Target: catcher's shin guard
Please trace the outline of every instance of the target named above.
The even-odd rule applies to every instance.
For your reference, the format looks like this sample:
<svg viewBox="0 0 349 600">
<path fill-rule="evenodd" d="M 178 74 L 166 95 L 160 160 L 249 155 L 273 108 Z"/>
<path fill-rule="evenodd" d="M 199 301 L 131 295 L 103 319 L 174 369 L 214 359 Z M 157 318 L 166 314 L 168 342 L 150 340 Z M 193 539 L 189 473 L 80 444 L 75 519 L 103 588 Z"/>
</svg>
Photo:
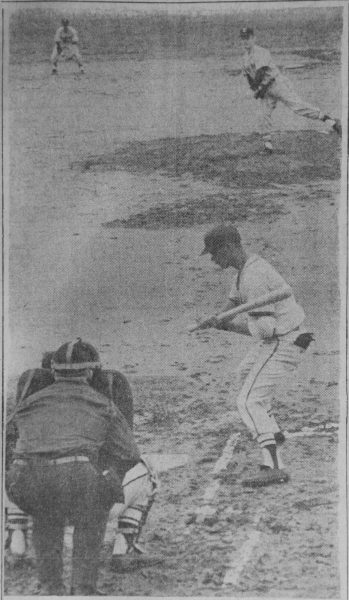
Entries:
<svg viewBox="0 0 349 600">
<path fill-rule="evenodd" d="M 10 550 L 12 555 L 19 557 L 23 557 L 25 554 L 28 546 L 31 529 L 31 518 L 20 509 L 13 504 L 6 509 L 6 526 L 7 538 L 6 545 Z"/>
<path fill-rule="evenodd" d="M 124 554 L 134 551 L 142 552 L 137 544 L 139 537 L 155 498 L 158 486 L 158 482 L 157 475 L 143 457 L 140 462 L 126 473 L 123 482 L 123 488 L 126 508 L 124 510 L 118 520 L 118 531 L 114 544 L 113 555 Z"/>
</svg>

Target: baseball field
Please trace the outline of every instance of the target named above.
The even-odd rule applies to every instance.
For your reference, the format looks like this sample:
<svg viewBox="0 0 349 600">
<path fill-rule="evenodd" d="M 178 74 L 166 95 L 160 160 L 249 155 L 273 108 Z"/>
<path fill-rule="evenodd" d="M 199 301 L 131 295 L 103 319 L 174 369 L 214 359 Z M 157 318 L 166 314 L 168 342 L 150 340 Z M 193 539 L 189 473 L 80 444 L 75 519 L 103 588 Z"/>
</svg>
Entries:
<svg viewBox="0 0 349 600">
<path fill-rule="evenodd" d="M 85 75 L 70 61 L 58 63 L 58 76 L 52 76 L 49 59 L 64 3 L 54 8 L 5 9 L 9 59 L 5 74 L 5 142 L 9 159 L 5 188 L 8 261 L 7 399 L 9 411 L 13 404 L 16 379 L 23 370 L 39 365 L 42 354 L 79 335 L 99 348 L 104 366 L 121 370 L 129 379 L 135 395 L 135 435 L 143 452 L 180 455 L 182 465 L 162 473 L 160 490 L 141 537 L 149 551 L 163 556 L 163 564 L 123 574 L 113 573 L 108 566 L 108 548 L 101 558 L 100 589 L 114 596 L 185 596 L 339 598 L 345 545 L 343 513 L 344 501 L 344 411 L 343 339 L 340 324 L 345 236 L 345 198 L 341 192 L 341 140 L 321 123 L 302 119 L 280 106 L 275 111 L 274 155 L 266 155 L 255 132 L 259 106 L 238 74 L 241 54 L 238 37 L 239 27 L 252 20 L 262 45 L 267 46 L 301 95 L 331 114 L 340 117 L 342 8 L 269 9 L 247 13 L 232 2 L 231 8 L 158 8 L 128 11 L 115 5 L 66 9 L 72 25 L 78 30 Z M 212 330 L 188 335 L 187 328 L 194 320 L 218 311 L 225 304 L 233 273 L 217 269 L 202 252 L 204 232 L 221 221 L 235 222 L 250 252 L 261 253 L 290 283 L 307 316 L 306 321 L 315 338 L 287 392 L 275 400 L 277 418 L 288 435 L 283 456 L 292 480 L 288 484 L 253 490 L 242 489 L 239 479 L 254 465 L 258 451 L 251 442 L 236 409 L 235 369 L 252 342 L 234 334 Z M 28 559 L 16 565 L 7 556 L 4 593 L 29 596 L 35 590 L 35 569 Z M 215 468 L 222 454 L 229 457 L 223 469 Z"/>
</svg>

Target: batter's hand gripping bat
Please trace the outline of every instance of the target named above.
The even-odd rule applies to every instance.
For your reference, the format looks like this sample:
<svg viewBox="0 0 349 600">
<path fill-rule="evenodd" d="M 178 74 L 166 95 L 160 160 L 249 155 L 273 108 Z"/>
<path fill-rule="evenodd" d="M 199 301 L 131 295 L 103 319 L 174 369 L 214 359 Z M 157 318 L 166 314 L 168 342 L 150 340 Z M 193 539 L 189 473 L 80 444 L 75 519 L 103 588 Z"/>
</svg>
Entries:
<svg viewBox="0 0 349 600">
<path fill-rule="evenodd" d="M 292 295 L 292 289 L 288 286 L 284 287 L 264 295 L 248 303 L 244 303 L 238 306 L 225 312 L 210 317 L 201 323 L 193 325 L 189 329 L 189 333 L 200 329 L 205 329 L 209 327 L 208 322 L 213 318 L 221 323 L 225 322 L 229 322 L 241 313 L 253 311 L 255 309 L 284 300 Z M 208 326 L 205 326 L 206 322 Z"/>
</svg>

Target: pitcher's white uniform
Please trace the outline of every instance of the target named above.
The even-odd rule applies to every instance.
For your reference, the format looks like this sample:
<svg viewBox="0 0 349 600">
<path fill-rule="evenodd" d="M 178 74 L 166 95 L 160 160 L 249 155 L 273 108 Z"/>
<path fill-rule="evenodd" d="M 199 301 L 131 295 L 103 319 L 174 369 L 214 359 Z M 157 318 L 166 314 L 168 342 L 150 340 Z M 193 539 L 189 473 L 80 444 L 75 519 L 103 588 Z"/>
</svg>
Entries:
<svg viewBox="0 0 349 600">
<path fill-rule="evenodd" d="M 238 396 L 237 403 L 241 417 L 252 434 L 262 448 L 275 442 L 274 434 L 280 431 L 279 427 L 273 415 L 271 402 L 277 390 L 283 379 L 297 368 L 304 350 L 293 343 L 301 333 L 300 329 L 305 317 L 303 310 L 292 295 L 287 299 L 251 312 L 248 316 L 248 326 L 251 334 L 256 340 L 255 345 L 238 367 L 238 379 L 240 391 Z M 237 282 L 233 286 L 230 295 L 230 300 L 237 300 L 241 303 L 249 302 L 257 298 L 287 285 L 284 279 L 268 262 L 257 255 L 251 255 L 238 275 Z"/>
<path fill-rule="evenodd" d="M 268 88 L 264 96 L 261 100 L 262 113 L 259 125 L 259 130 L 265 141 L 269 141 L 272 128 L 272 114 L 278 102 L 282 102 L 291 110 L 298 115 L 315 120 L 324 120 L 325 114 L 321 111 L 319 107 L 313 106 L 300 98 L 295 91 L 289 79 L 283 75 L 275 64 L 270 54 L 269 50 L 255 44 L 251 50 L 244 53 L 242 67 L 242 71 L 245 76 L 248 75 L 254 80 L 257 72 L 260 68 L 269 67 L 272 76 L 274 80 Z"/>
</svg>

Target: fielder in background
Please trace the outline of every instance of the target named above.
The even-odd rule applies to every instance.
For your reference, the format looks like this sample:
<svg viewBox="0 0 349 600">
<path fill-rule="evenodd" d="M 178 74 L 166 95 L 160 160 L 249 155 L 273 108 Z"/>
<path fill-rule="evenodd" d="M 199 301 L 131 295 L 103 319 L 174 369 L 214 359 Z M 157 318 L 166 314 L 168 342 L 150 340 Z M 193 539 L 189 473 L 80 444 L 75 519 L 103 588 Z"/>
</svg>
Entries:
<svg viewBox="0 0 349 600">
<path fill-rule="evenodd" d="M 64 525 L 74 525 L 72 579 L 70 593 L 74 595 L 93 595 L 97 593 L 97 573 L 100 548 L 103 542 L 108 516 L 112 507 L 117 530 L 113 559 L 113 564 L 118 570 L 158 562 L 157 557 L 144 555 L 137 541 L 156 493 L 156 476 L 140 455 L 131 429 L 132 411 L 128 382 L 123 378 L 121 387 L 129 398 L 122 394 L 126 418 L 108 395 L 116 395 L 118 384 L 115 372 L 102 371 L 99 356 L 94 347 L 79 340 L 64 344 L 53 356 L 52 371 L 44 368 L 26 371 L 19 380 L 16 405 L 12 427 L 12 436 L 15 440 L 14 450 L 9 452 L 9 468 L 6 479 L 6 489 L 10 500 L 33 519 L 33 543 L 37 557 L 40 593 L 46 595 L 65 595 L 66 591 L 62 581 L 63 565 L 62 560 Z"/>
<path fill-rule="evenodd" d="M 323 113 L 319 108 L 304 101 L 297 95 L 289 79 L 283 75 L 275 64 L 269 51 L 255 43 L 254 30 L 250 27 L 245 27 L 240 30 L 240 35 L 245 51 L 243 58 L 242 72 L 254 94 L 255 98 L 261 101 L 262 114 L 259 129 L 263 138 L 265 151 L 272 154 L 273 148 L 271 141 L 272 123 L 272 113 L 280 101 L 297 115 L 311 119 L 326 122 L 340 136 L 342 132 L 340 120 Z"/>
<path fill-rule="evenodd" d="M 213 229 L 206 234 L 203 253 L 210 253 L 213 261 L 223 269 L 232 267 L 239 272 L 232 288 L 226 310 L 248 303 L 277 291 L 288 293 L 286 299 L 249 312 L 246 316 L 241 315 L 230 322 L 222 322 L 215 317 L 206 320 L 198 327 L 202 329 L 213 327 L 251 336 L 256 340 L 254 345 L 238 368 L 239 393 L 237 399 L 237 404 L 240 415 L 253 437 L 259 444 L 262 455 L 262 463 L 257 473 L 241 481 L 244 486 L 255 487 L 278 483 L 286 483 L 289 477 L 284 468 L 280 453 L 280 447 L 286 440 L 273 414 L 272 402 L 285 378 L 295 371 L 312 339 L 312 334 L 301 327 L 305 317 L 302 307 L 296 302 L 291 289 L 282 277 L 266 260 L 255 254 L 248 256 L 242 245 L 240 234 L 234 226 L 227 224 Z"/>
<path fill-rule="evenodd" d="M 52 70 L 52 74 L 57 74 L 57 67 L 59 58 L 72 59 L 76 61 L 80 69 L 80 73 L 84 73 L 84 70 L 81 56 L 79 51 L 78 44 L 79 41 L 77 31 L 69 25 L 69 21 L 66 17 L 61 20 L 62 26 L 57 29 L 54 39 L 54 48 L 51 56 Z"/>
</svg>

